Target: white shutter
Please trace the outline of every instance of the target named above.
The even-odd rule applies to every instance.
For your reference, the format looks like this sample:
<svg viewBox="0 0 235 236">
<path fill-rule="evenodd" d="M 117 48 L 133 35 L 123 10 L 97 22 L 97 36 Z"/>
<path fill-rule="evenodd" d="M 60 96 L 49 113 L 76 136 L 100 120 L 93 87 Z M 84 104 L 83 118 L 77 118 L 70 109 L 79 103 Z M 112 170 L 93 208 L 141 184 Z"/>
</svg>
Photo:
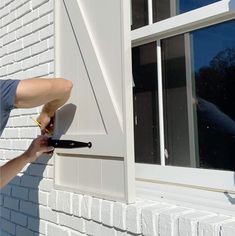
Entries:
<svg viewBox="0 0 235 236">
<path fill-rule="evenodd" d="M 60 136 L 60 139 L 71 139 L 79 141 L 92 143 L 92 148 L 72 149 L 56 149 L 55 154 L 55 185 L 59 188 L 65 188 L 80 192 L 111 199 L 124 201 L 129 203 L 134 201 L 134 163 L 132 113 L 132 86 L 131 63 L 130 18 L 130 10 L 129 1 L 123 0 L 57 0 L 56 4 L 55 17 L 55 74 L 73 81 L 74 86 L 70 100 L 56 115 L 56 136 Z"/>
</svg>

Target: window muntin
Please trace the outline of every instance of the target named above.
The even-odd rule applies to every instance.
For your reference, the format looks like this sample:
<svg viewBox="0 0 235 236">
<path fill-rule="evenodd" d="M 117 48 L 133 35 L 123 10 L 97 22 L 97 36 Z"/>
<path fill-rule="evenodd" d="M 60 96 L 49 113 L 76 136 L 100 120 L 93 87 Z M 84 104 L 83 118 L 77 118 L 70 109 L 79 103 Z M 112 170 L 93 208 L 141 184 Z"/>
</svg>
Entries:
<svg viewBox="0 0 235 236">
<path fill-rule="evenodd" d="M 131 29 L 133 30 L 165 19 L 169 18 L 173 16 L 181 14 L 198 8 L 209 5 L 213 3 L 221 1 L 222 0 L 133 0 L 131 1 L 132 5 L 132 25 Z"/>
<path fill-rule="evenodd" d="M 133 89 L 134 121 L 135 145 L 135 161 L 141 163 L 145 163 L 160 164 L 159 143 L 159 131 L 158 108 L 158 95 L 157 72 L 157 63 L 156 46 L 155 42 L 136 47 L 132 51 L 133 71 L 134 85 Z"/>
</svg>

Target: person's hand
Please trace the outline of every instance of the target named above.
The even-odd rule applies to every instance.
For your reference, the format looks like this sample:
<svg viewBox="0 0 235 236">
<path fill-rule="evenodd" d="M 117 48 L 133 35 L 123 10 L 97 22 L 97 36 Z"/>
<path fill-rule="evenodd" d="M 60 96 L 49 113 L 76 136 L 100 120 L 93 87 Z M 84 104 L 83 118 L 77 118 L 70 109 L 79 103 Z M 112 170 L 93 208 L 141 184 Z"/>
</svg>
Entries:
<svg viewBox="0 0 235 236">
<path fill-rule="evenodd" d="M 44 135 L 49 131 L 49 134 L 53 134 L 54 126 L 54 117 L 49 117 L 47 113 L 41 113 L 37 119 L 37 120 L 40 124 L 41 134 Z"/>
<path fill-rule="evenodd" d="M 38 138 L 34 139 L 29 147 L 25 152 L 26 158 L 27 156 L 27 161 L 30 162 L 35 161 L 41 154 L 51 152 L 54 150 L 54 147 L 49 147 L 48 144 L 48 137 L 46 136 L 38 136 Z"/>
</svg>

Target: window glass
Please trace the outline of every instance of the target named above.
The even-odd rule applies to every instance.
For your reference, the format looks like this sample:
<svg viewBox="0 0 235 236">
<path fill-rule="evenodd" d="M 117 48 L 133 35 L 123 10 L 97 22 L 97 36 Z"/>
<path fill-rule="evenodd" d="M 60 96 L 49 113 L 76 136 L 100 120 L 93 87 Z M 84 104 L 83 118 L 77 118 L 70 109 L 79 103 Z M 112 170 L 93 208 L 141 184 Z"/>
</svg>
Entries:
<svg viewBox="0 0 235 236">
<path fill-rule="evenodd" d="M 170 0 L 153 0 L 153 22 L 157 22 L 158 21 L 163 20 L 170 17 Z"/>
<path fill-rule="evenodd" d="M 135 145 L 135 154 L 136 162 L 145 163 L 160 163 L 159 146 L 159 127 L 158 98 L 157 65 L 156 46 L 156 42 L 148 44 L 133 48 L 132 51 L 133 73 L 134 82 L 133 92 L 134 100 L 133 98 L 134 112 L 134 123 Z"/>
<path fill-rule="evenodd" d="M 190 166 L 189 137 L 188 119 L 187 100 L 186 70 L 185 61 L 185 54 L 184 35 L 180 35 L 178 36 L 162 40 L 162 47 L 163 83 L 164 110 L 164 114 L 165 120 L 164 122 L 166 155 L 166 164 L 171 165 Z"/>
<path fill-rule="evenodd" d="M 164 95 L 164 112 L 166 145 L 167 155 L 166 163 L 170 165 L 185 166 L 230 170 L 235 170 L 235 108 L 235 20 L 223 23 L 198 30 L 190 33 L 188 42 L 186 39 L 187 34 L 174 37 L 162 40 L 162 52 Z"/>
<path fill-rule="evenodd" d="M 219 1 L 221 0 L 177 0 L 177 4 L 178 8 L 177 10 L 177 14 L 179 14 L 192 10 L 208 5 Z"/>
<path fill-rule="evenodd" d="M 231 170 L 235 170 L 235 112 L 235 21 L 228 22 L 196 31 L 191 34 L 191 40 L 193 56 L 192 60 L 193 72 L 195 80 L 196 90 L 197 112 L 198 139 L 200 162 L 200 167 Z"/>
<path fill-rule="evenodd" d="M 140 27 L 144 26 L 148 24 L 148 0 L 132 0 L 132 20 L 131 29 L 133 30 Z"/>
</svg>

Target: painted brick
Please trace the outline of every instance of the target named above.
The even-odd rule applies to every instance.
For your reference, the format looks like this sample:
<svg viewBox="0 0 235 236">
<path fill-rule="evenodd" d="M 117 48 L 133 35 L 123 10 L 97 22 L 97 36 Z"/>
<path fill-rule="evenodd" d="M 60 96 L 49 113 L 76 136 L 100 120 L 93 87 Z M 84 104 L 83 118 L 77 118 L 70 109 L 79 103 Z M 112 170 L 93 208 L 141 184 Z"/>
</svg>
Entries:
<svg viewBox="0 0 235 236">
<path fill-rule="evenodd" d="M 47 221 L 51 221 L 49 222 L 56 223 L 57 221 L 57 212 L 52 211 L 51 209 L 40 205 L 39 208 L 39 217 L 44 220 Z"/>
<path fill-rule="evenodd" d="M 67 213 L 72 214 L 72 194 L 68 192 L 58 191 L 58 194 L 57 199 L 58 197 L 57 206 L 57 210 L 60 211 Z"/>
<path fill-rule="evenodd" d="M 102 235 L 102 226 L 101 224 L 90 220 L 86 220 L 85 222 L 86 234 L 91 235 Z"/>
<path fill-rule="evenodd" d="M 0 220 L 0 229 L 1 229 L 7 232 L 8 233 L 13 234 L 11 235 L 15 235 L 16 231 L 16 225 L 11 222 L 6 220 L 2 218 Z"/>
<path fill-rule="evenodd" d="M 14 54 L 15 61 L 21 61 L 25 59 L 30 57 L 31 55 L 31 50 L 30 48 L 26 48 Z"/>
<path fill-rule="evenodd" d="M 48 195 L 49 195 L 48 193 L 36 190 L 30 190 L 29 193 L 29 200 L 35 203 L 46 206 L 48 205 L 48 197 L 49 199 Z"/>
<path fill-rule="evenodd" d="M 19 198 L 24 200 L 28 200 L 29 190 L 26 188 L 21 187 L 17 186 L 13 186 L 15 187 L 12 187 L 12 196 L 16 198 Z"/>
<path fill-rule="evenodd" d="M 113 224 L 113 202 L 105 200 L 104 201 L 103 199 L 101 207 L 102 205 L 101 216 L 102 222 L 104 225 L 111 226 L 112 228 Z"/>
<path fill-rule="evenodd" d="M 20 201 L 20 211 L 23 213 L 33 216 L 38 216 L 38 204 L 33 203 L 26 201 Z"/>
<path fill-rule="evenodd" d="M 114 228 L 102 225 L 101 228 L 101 234 L 98 236 L 116 236 L 116 232 Z"/>
<path fill-rule="evenodd" d="M 42 16 L 49 13 L 53 11 L 54 7 L 54 2 L 52 1 L 50 1 L 42 5 L 39 9 L 39 16 Z"/>
<path fill-rule="evenodd" d="M 12 222 L 22 226 L 26 226 L 27 224 L 27 216 L 22 214 L 23 213 L 17 213 L 19 212 L 12 211 L 11 214 L 11 220 Z"/>
<path fill-rule="evenodd" d="M 23 48 L 23 44 L 21 39 L 16 41 L 15 41 L 9 44 L 8 44 L 6 48 L 7 48 L 7 52 L 8 54 L 19 51 Z"/>
<path fill-rule="evenodd" d="M 48 224 L 48 230 L 47 235 L 50 236 L 56 236 L 54 235 L 59 236 L 69 236 L 69 232 L 61 227 L 53 224 Z"/>
<path fill-rule="evenodd" d="M 82 202 L 81 205 L 81 216 L 84 218 L 89 220 L 90 218 L 91 220 L 91 211 L 92 201 L 92 197 L 90 196 L 85 195 L 82 199 L 81 202 Z"/>
<path fill-rule="evenodd" d="M 156 202 L 150 201 L 140 201 L 135 204 L 131 204 L 127 206 L 127 220 L 126 222 L 127 226 L 127 230 L 132 233 L 138 234 L 142 233 L 142 227 L 141 216 L 142 208 L 148 206 L 156 204 Z"/>
<path fill-rule="evenodd" d="M 19 136 L 19 130 L 14 128 L 7 128 L 3 131 L 5 131 L 4 136 L 4 138 L 9 138 L 7 139 L 12 138 L 18 138 Z"/>
<path fill-rule="evenodd" d="M 23 16 L 31 11 L 31 2 L 28 2 L 26 3 L 17 9 L 16 13 L 16 17 L 19 18 Z"/>
<path fill-rule="evenodd" d="M 38 11 L 31 11 L 31 12 L 22 17 L 22 23 L 24 26 L 32 22 L 37 19 L 38 19 Z"/>
<path fill-rule="evenodd" d="M 4 207 L 15 210 L 18 210 L 19 208 L 19 200 L 14 198 L 8 197 L 4 197 Z"/>
<path fill-rule="evenodd" d="M 187 213 L 194 212 L 192 211 L 194 210 L 185 208 L 179 207 L 176 208 L 167 210 L 161 213 L 160 212 L 159 221 L 155 223 L 157 228 L 159 228 L 158 230 L 156 229 L 157 233 L 159 232 L 160 235 L 165 236 L 167 235 L 172 236 L 179 236 L 179 226 L 178 222 L 179 216 L 183 215 Z"/>
<path fill-rule="evenodd" d="M 122 230 L 126 230 L 126 217 L 127 205 L 122 203 L 116 202 L 115 201 L 113 208 L 113 223 L 114 227 Z"/>
<path fill-rule="evenodd" d="M 72 206 L 73 212 L 74 215 L 80 217 L 82 216 L 82 203 L 83 195 L 77 194 L 73 194 Z"/>
<path fill-rule="evenodd" d="M 232 222 L 230 222 L 222 225 L 221 230 L 221 236 L 231 236 L 235 235 L 235 220 Z"/>
<path fill-rule="evenodd" d="M 143 234 L 147 236 L 154 236 L 158 235 L 158 230 L 159 232 L 158 226 L 159 216 L 162 212 L 174 207 L 173 205 L 163 204 L 158 204 L 156 205 L 143 208 L 142 213 L 142 220 Z"/>
<path fill-rule="evenodd" d="M 0 209 L 0 217 L 1 217 L 7 220 L 10 220 L 10 213 L 11 211 L 9 209 L 2 207 Z"/>
<path fill-rule="evenodd" d="M 49 198 L 48 205 L 51 209 L 56 210 L 57 202 L 58 202 L 57 199 L 57 191 L 53 190 L 52 190 L 49 195 Z M 74 207 L 73 208 L 74 210 Z"/>
<path fill-rule="evenodd" d="M 32 0 L 32 6 L 34 10 L 36 8 L 39 7 L 49 1 L 47 0 Z"/>
<path fill-rule="evenodd" d="M 21 235 L 28 236 L 33 236 L 33 232 L 29 230 L 28 229 L 17 225 L 16 228 L 16 232 L 15 236 L 23 236 Z"/>
<path fill-rule="evenodd" d="M 33 231 L 40 232 L 42 234 L 46 234 L 46 222 L 37 218 L 28 217 L 28 229 L 32 230 Z"/>
<path fill-rule="evenodd" d="M 59 216 L 59 224 L 62 224 L 60 225 L 65 226 L 73 229 L 79 231 L 79 232 L 83 233 L 87 232 L 85 230 L 85 220 L 81 218 L 76 217 L 67 215 L 62 213 L 60 213 Z"/>
<path fill-rule="evenodd" d="M 224 223 L 231 221 L 231 217 L 225 216 L 215 216 L 207 219 L 204 219 L 199 221 L 198 232 L 198 236 L 220 236 L 221 225 Z"/>
<path fill-rule="evenodd" d="M 35 55 L 40 53 L 46 51 L 49 47 L 47 40 L 44 40 L 34 45 L 32 45 L 31 49 L 32 55 Z"/>
<path fill-rule="evenodd" d="M 208 212 L 196 211 L 197 212 L 190 213 L 183 215 L 179 216 L 179 234 L 182 236 L 186 236 L 190 235 L 193 236 L 197 236 L 198 234 L 198 224 L 199 220 L 202 220 L 213 216 L 216 215 Z"/>
<path fill-rule="evenodd" d="M 92 220 L 96 221 L 97 222 L 101 222 L 101 210 L 102 200 L 97 198 L 93 198 L 92 203 L 91 212 L 91 216 Z"/>
<path fill-rule="evenodd" d="M 40 40 L 42 40 L 46 39 L 50 37 L 54 34 L 54 25 L 50 25 L 46 27 L 41 30 L 40 31 Z"/>
<path fill-rule="evenodd" d="M 27 47 L 36 43 L 40 41 L 39 36 L 39 32 L 35 32 L 35 33 L 29 35 L 23 38 L 23 43 L 24 47 Z"/>
</svg>

